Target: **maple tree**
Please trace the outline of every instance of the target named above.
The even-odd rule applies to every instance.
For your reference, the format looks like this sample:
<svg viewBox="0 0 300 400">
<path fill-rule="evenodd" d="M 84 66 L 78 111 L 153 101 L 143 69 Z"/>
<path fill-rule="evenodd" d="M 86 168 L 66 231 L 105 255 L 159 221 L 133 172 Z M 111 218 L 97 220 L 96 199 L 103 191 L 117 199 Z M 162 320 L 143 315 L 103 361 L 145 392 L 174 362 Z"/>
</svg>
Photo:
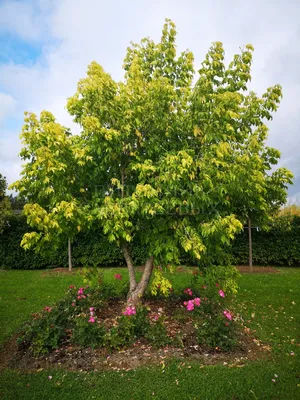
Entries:
<svg viewBox="0 0 300 400">
<path fill-rule="evenodd" d="M 179 264 L 181 248 L 203 263 L 208 262 L 211 254 L 217 255 L 242 228 L 244 221 L 251 213 L 267 216 L 272 205 L 285 201 L 287 184 L 291 183 L 292 175 L 286 168 L 273 169 L 281 155 L 278 151 L 265 145 L 268 131 L 265 121 L 271 119 L 280 102 L 282 91 L 278 84 L 270 88 L 260 97 L 248 89 L 251 73 L 253 46 L 246 45 L 227 67 L 224 61 L 224 50 L 221 42 L 213 43 L 197 73 L 194 69 L 194 58 L 192 52 L 186 51 L 176 55 L 176 28 L 172 21 L 166 20 L 159 44 L 147 38 L 129 47 L 124 62 L 125 75 L 123 82 L 117 82 L 95 61 L 89 65 L 86 77 L 79 81 L 76 93 L 68 99 L 67 109 L 81 128 L 80 135 L 73 136 L 55 121 L 51 114 L 43 112 L 39 121 L 33 114 L 28 117 L 22 134 L 24 146 L 21 155 L 27 162 L 23 168 L 22 177 L 13 187 L 35 201 L 25 206 L 25 212 L 30 223 L 38 228 L 39 232 L 24 235 L 23 247 L 36 246 L 64 232 L 69 238 L 81 225 L 100 225 L 110 241 L 122 249 L 129 273 L 130 283 L 127 303 L 136 304 L 143 295 L 148 285 L 154 265 Z M 141 279 L 137 281 L 131 254 L 131 244 L 134 237 L 143 243 L 146 257 L 144 270 Z M 169 287 L 162 275 L 156 275 L 156 281 L 166 293 Z"/>
</svg>

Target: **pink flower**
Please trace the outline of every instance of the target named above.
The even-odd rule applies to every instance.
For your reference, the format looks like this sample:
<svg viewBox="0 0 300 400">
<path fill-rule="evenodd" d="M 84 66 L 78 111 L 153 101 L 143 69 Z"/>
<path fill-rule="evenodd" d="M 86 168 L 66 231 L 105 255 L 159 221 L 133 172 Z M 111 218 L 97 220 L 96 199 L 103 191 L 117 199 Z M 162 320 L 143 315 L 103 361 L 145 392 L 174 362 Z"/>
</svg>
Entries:
<svg viewBox="0 0 300 400">
<path fill-rule="evenodd" d="M 194 304 L 193 300 L 189 300 L 186 308 L 187 308 L 188 311 L 190 311 L 194 310 Z"/>
<path fill-rule="evenodd" d="M 75 288 L 74 285 L 70 285 L 69 288 L 71 289 Z"/>
<path fill-rule="evenodd" d="M 219 283 L 216 283 L 216 287 L 219 287 L 220 286 Z"/>
<path fill-rule="evenodd" d="M 157 321 L 159 317 L 157 316 L 159 315 L 156 315 L 152 318 L 155 318 L 153 319 Z"/>
<path fill-rule="evenodd" d="M 52 308 L 47 306 L 44 308 L 45 311 L 50 312 L 52 311 Z"/>
<path fill-rule="evenodd" d="M 189 288 L 188 288 L 184 290 L 184 293 L 188 294 L 190 296 L 194 295 L 193 294 L 191 289 Z"/>
<path fill-rule="evenodd" d="M 89 317 L 91 318 L 87 321 L 90 323 L 94 323 L 95 322 L 95 318 L 92 316 Z"/>
<path fill-rule="evenodd" d="M 77 299 L 81 299 L 81 296 L 79 295 L 78 294 Z"/>
<path fill-rule="evenodd" d="M 194 298 L 193 302 L 195 306 L 198 306 L 199 308 L 201 301 L 201 299 L 199 298 Z"/>
<path fill-rule="evenodd" d="M 225 294 L 223 290 L 219 290 L 218 292 L 220 296 L 224 298 L 225 296 Z"/>
<path fill-rule="evenodd" d="M 122 275 L 120 274 L 115 274 L 114 278 L 115 276 L 115 279 L 120 280 L 122 280 Z"/>
<path fill-rule="evenodd" d="M 85 288 L 80 288 L 78 291 L 78 295 L 83 295 L 84 289 Z"/>
<path fill-rule="evenodd" d="M 223 315 L 224 313 L 224 315 L 227 319 L 232 320 L 232 315 L 229 310 L 224 310 Z"/>
<path fill-rule="evenodd" d="M 134 315 L 136 314 L 136 310 L 135 307 L 131 306 L 128 306 L 124 312 L 123 311 L 123 315 L 129 315 L 127 316 Z"/>
<path fill-rule="evenodd" d="M 72 306 L 75 307 L 76 306 L 75 302 L 72 302 Z"/>
<path fill-rule="evenodd" d="M 90 307 L 89 311 L 90 309 L 90 311 L 94 311 L 94 307 Z"/>
</svg>

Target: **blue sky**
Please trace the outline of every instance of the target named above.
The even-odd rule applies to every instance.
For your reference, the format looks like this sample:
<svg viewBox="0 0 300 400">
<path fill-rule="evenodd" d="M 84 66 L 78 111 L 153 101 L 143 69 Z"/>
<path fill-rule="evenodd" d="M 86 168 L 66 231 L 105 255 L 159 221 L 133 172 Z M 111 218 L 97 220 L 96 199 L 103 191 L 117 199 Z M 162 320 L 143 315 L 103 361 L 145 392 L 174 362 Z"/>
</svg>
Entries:
<svg viewBox="0 0 300 400">
<path fill-rule="evenodd" d="M 20 162 L 18 155 L 20 148 L 19 135 L 22 125 L 24 111 L 40 112 L 44 108 L 54 113 L 58 120 L 75 131 L 79 129 L 74 125 L 65 110 L 66 98 L 75 93 L 77 81 L 85 75 L 86 67 L 92 60 L 96 60 L 117 80 L 122 79 L 122 63 L 127 46 L 131 40 L 135 42 L 146 36 L 158 40 L 165 17 L 169 17 L 176 23 L 178 32 L 178 50 L 191 49 L 194 53 L 197 67 L 201 63 L 212 41 L 223 41 L 228 61 L 244 44 L 251 43 L 255 48 L 251 88 L 260 94 L 269 86 L 279 83 L 283 86 L 284 97 L 280 108 L 270 125 L 269 144 L 279 149 L 282 153 L 281 164 L 291 169 L 295 176 L 295 185 L 289 190 L 290 200 L 300 202 L 300 167 L 299 163 L 300 145 L 300 75 L 298 71 L 300 63 L 300 0 L 261 1 L 221 0 L 177 0 L 113 0 L 109 1 L 95 0 L 0 0 L 0 171 L 10 183 L 17 179 L 20 171 Z"/>
</svg>

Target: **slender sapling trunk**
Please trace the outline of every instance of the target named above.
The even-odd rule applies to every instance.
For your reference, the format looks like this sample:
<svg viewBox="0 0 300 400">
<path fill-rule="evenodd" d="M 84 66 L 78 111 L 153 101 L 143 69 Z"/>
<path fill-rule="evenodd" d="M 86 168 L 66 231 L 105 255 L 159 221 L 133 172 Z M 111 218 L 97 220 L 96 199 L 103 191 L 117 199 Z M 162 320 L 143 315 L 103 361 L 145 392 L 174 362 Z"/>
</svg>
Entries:
<svg viewBox="0 0 300 400">
<path fill-rule="evenodd" d="M 249 263 L 250 271 L 253 272 L 253 267 L 252 250 L 252 232 L 251 221 L 252 220 L 248 219 L 248 228 L 249 244 Z"/>
<path fill-rule="evenodd" d="M 72 270 L 72 254 L 71 245 L 71 241 L 72 240 L 68 239 L 68 256 L 69 272 L 73 271 Z"/>
</svg>

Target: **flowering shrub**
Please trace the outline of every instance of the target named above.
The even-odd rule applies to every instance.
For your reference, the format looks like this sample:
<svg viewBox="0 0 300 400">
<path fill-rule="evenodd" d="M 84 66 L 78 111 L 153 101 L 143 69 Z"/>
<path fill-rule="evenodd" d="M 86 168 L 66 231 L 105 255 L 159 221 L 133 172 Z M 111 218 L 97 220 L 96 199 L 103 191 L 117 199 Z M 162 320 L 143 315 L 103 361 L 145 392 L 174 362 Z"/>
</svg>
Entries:
<svg viewBox="0 0 300 400">
<path fill-rule="evenodd" d="M 90 322 L 95 321 L 94 309 L 92 310 L 93 306 L 100 307 L 104 304 L 98 290 L 87 287 L 82 287 L 78 289 L 71 285 L 64 298 L 51 307 L 46 306 L 42 312 L 34 315 L 33 319 L 25 324 L 19 342 L 31 348 L 33 354 L 37 355 L 46 353 L 50 350 L 58 348 L 62 342 L 75 333 L 75 338 L 85 335 L 82 333 L 84 324 L 94 325 Z M 77 342 L 83 343 L 84 340 L 76 339 Z M 88 329 L 93 330 L 90 326 Z M 79 328 L 82 330 L 78 333 Z"/>
<path fill-rule="evenodd" d="M 105 337 L 106 331 L 103 325 L 96 323 L 96 317 L 90 314 L 91 315 L 83 314 L 80 315 L 75 317 L 74 320 L 74 325 L 71 331 L 72 335 L 71 336 L 71 342 L 78 345 L 86 347 L 92 347 L 92 348 L 104 346 L 105 342 Z"/>
<path fill-rule="evenodd" d="M 198 307 L 199 307 L 201 303 L 201 299 L 199 298 L 194 298 L 193 300 L 189 300 L 184 302 L 183 304 L 185 305 L 187 310 L 190 311 L 194 310 L 195 306 Z"/>
<path fill-rule="evenodd" d="M 178 341 L 179 345 L 183 344 L 185 339 L 184 329 L 179 328 L 178 332 L 174 331 L 173 324 L 165 324 L 170 322 L 164 315 L 164 308 L 160 308 L 155 312 L 144 306 L 126 306 L 119 316 L 113 316 L 107 325 L 101 322 L 101 314 L 107 297 L 115 297 L 120 292 L 99 280 L 91 280 L 92 286 L 84 286 L 77 288 L 71 285 L 64 299 L 51 306 L 47 306 L 30 321 L 25 326 L 19 342 L 30 348 L 35 355 L 44 354 L 64 344 L 71 343 L 86 347 L 99 347 L 103 346 L 113 349 L 120 349 L 129 345 L 140 338 L 147 339 L 154 347 L 160 347 Z M 182 293 L 181 297 L 184 307 L 179 310 L 182 314 L 181 324 L 188 320 L 194 324 L 194 342 L 206 347 L 229 350 L 237 345 L 238 319 L 233 312 L 231 301 L 237 286 L 233 284 L 234 270 L 228 273 L 223 270 L 216 279 L 216 268 L 211 271 L 207 270 L 202 272 L 194 271 L 191 284 Z M 119 273 L 114 276 L 116 287 L 126 284 Z M 168 335 L 167 326 L 169 326 L 172 338 Z M 106 312 L 102 320 L 107 319 Z M 167 285 L 169 293 L 171 288 Z M 178 304 L 176 298 L 174 304 Z"/>
<path fill-rule="evenodd" d="M 190 296 L 194 295 L 193 294 L 192 290 L 190 288 L 186 288 L 184 291 L 184 293 Z"/>
<path fill-rule="evenodd" d="M 118 318 L 117 324 L 109 330 L 107 331 L 106 336 L 106 346 L 107 346 L 113 349 L 119 349 L 126 346 L 131 344 L 135 340 L 134 331 L 134 322 L 133 318 L 129 318 L 125 315 L 123 315 Z"/>
<path fill-rule="evenodd" d="M 154 347 L 161 347 L 171 343 L 171 339 L 167 334 L 167 330 L 164 322 L 164 318 L 160 316 L 156 320 L 156 317 L 149 326 L 147 331 L 145 334 L 145 336 Z"/>
<path fill-rule="evenodd" d="M 150 321 L 148 317 L 149 310 L 142 306 L 136 307 L 129 306 L 124 310 L 123 315 L 119 316 L 112 327 L 107 329 L 99 322 L 96 314 L 95 307 L 91 306 L 91 299 L 99 295 L 98 291 L 85 287 L 78 288 L 71 286 L 64 299 L 57 303 L 52 307 L 45 307 L 41 313 L 35 314 L 34 318 L 24 326 L 22 334 L 18 342 L 30 348 L 35 356 L 41 355 L 58 348 L 63 342 L 69 342 L 86 347 L 98 347 L 105 346 L 115 349 L 119 349 L 130 344 L 138 338 L 146 336 L 150 330 L 149 338 L 149 341 L 153 340 L 157 342 L 156 336 L 159 331 L 163 332 L 162 328 L 156 329 L 150 329 Z M 98 302 L 99 306 L 103 306 L 104 302 Z"/>
<path fill-rule="evenodd" d="M 197 340 L 200 345 L 204 345 L 225 350 L 229 350 L 237 344 L 237 337 L 238 323 L 230 310 L 232 299 L 237 290 L 237 285 L 236 280 L 239 274 L 234 267 L 211 267 L 202 271 L 194 271 L 191 283 L 191 287 L 184 290 L 184 294 L 192 297 L 193 294 L 198 296 L 183 303 L 188 312 L 194 317 Z"/>
<path fill-rule="evenodd" d="M 123 315 L 118 318 L 115 326 L 108 331 L 107 332 L 106 341 L 106 345 L 113 349 L 119 349 L 124 346 L 128 345 L 138 338 L 142 337 L 146 337 L 148 330 L 149 332 L 150 325 L 148 317 L 149 312 L 146 307 L 142 306 L 137 307 L 137 308 L 129 306 L 124 310 Z"/>
<path fill-rule="evenodd" d="M 118 273 L 114 275 L 115 280 L 113 283 L 105 281 L 103 272 L 98 268 L 95 267 L 91 268 L 83 268 L 81 273 L 83 276 L 83 280 L 85 284 L 94 289 L 98 289 L 100 291 L 100 295 L 102 300 L 106 300 L 112 298 L 126 298 L 127 293 L 128 289 L 128 282 L 122 278 L 122 275 Z"/>
<path fill-rule="evenodd" d="M 128 306 L 123 313 L 123 315 L 129 315 L 127 316 L 134 315 L 136 314 L 136 310 L 135 307 L 129 306 Z"/>
</svg>

